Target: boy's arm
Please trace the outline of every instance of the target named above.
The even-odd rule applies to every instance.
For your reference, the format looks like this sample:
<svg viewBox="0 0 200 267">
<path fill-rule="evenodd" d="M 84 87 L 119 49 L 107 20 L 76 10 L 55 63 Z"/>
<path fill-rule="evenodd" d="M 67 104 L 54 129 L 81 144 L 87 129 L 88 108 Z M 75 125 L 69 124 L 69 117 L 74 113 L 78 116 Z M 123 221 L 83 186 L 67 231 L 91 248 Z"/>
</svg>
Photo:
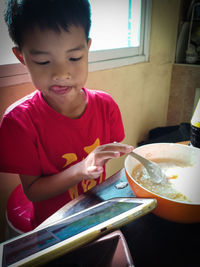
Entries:
<svg viewBox="0 0 200 267">
<path fill-rule="evenodd" d="M 63 171 L 59 172 L 59 173 L 47 176 L 38 176 L 20 175 L 20 177 L 24 192 L 29 200 L 35 202 L 45 200 L 54 197 L 63 193 L 68 189 L 78 183 L 82 180 L 81 172 L 80 171 L 81 167 L 80 162 L 76 164 Z"/>
<path fill-rule="evenodd" d="M 63 193 L 71 187 L 78 183 L 84 179 L 93 179 L 98 178 L 103 171 L 103 167 L 108 160 L 112 158 L 116 158 L 133 150 L 133 147 L 128 145 L 117 143 L 103 145 L 98 147 L 94 150 L 82 161 L 70 167 L 59 173 L 48 176 L 39 177 L 37 176 L 20 175 L 21 180 L 24 192 L 29 200 L 35 202 L 47 199 L 54 197 Z"/>
</svg>

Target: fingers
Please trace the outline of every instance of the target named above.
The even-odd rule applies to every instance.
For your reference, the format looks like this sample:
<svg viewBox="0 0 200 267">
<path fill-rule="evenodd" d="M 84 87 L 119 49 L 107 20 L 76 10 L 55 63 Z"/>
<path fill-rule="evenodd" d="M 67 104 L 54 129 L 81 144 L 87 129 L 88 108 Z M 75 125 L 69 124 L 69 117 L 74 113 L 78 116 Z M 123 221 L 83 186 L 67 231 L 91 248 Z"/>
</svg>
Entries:
<svg viewBox="0 0 200 267">
<path fill-rule="evenodd" d="M 109 160 L 114 158 L 118 158 L 120 157 L 120 153 L 116 151 L 101 151 L 94 154 L 94 160 L 93 165 L 96 166 L 101 166 L 105 165 L 105 163 Z"/>
<path fill-rule="evenodd" d="M 103 167 L 109 159 L 118 158 L 123 155 L 127 153 L 129 153 L 133 150 L 133 146 L 128 145 L 119 143 L 111 143 L 109 144 L 101 145 L 95 149 L 86 157 L 84 161 L 82 161 L 83 167 L 84 179 L 88 179 L 95 178 L 99 177 L 103 171 Z"/>
<path fill-rule="evenodd" d="M 122 143 L 113 142 L 115 143 L 112 143 L 100 146 L 99 148 L 98 146 L 99 150 L 104 151 L 109 151 L 122 153 L 124 154 L 129 153 L 134 149 L 133 146 L 125 144 L 120 144 Z"/>
<path fill-rule="evenodd" d="M 127 153 L 130 153 L 133 149 L 133 147 L 132 146 L 118 143 L 113 143 L 109 144 L 103 145 L 99 147 L 96 149 L 94 159 L 95 164 L 93 165 L 99 166 L 99 165 L 101 166 L 105 164 L 108 160 L 113 158 L 117 158 Z"/>
<path fill-rule="evenodd" d="M 87 169 L 89 177 L 94 179 L 99 177 L 103 171 L 104 170 L 102 166 L 89 166 Z"/>
</svg>

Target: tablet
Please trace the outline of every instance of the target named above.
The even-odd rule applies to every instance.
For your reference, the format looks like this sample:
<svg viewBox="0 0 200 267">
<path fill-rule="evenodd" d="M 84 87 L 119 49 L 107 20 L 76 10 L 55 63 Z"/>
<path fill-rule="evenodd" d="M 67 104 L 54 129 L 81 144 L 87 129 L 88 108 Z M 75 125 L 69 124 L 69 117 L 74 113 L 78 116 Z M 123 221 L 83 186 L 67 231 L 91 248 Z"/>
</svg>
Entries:
<svg viewBox="0 0 200 267">
<path fill-rule="evenodd" d="M 96 239 L 101 236 L 126 224 L 133 220 L 138 218 L 152 211 L 156 206 L 156 199 L 127 198 L 114 198 L 100 203 L 68 217 L 49 225 L 46 227 L 26 233 L 0 244 L 0 259 L 3 267 L 10 266 L 40 266 L 75 249 L 80 247 L 85 244 Z"/>
</svg>

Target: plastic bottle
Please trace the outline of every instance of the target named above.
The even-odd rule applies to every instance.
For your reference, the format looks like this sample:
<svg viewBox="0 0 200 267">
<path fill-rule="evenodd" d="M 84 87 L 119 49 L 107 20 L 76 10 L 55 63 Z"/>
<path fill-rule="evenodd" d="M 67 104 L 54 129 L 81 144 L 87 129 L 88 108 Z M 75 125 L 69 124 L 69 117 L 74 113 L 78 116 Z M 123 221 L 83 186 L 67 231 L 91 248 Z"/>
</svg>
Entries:
<svg viewBox="0 0 200 267">
<path fill-rule="evenodd" d="M 200 98 L 199 100 L 196 107 L 193 115 L 191 121 L 191 128 L 190 141 L 191 145 L 195 147 L 200 148 Z"/>
</svg>

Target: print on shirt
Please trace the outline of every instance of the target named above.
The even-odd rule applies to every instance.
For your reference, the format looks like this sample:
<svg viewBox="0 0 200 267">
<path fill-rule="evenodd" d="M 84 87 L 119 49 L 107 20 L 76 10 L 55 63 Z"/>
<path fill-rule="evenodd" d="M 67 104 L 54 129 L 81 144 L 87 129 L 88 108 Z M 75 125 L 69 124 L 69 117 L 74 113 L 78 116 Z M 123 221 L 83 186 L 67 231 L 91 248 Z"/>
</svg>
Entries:
<svg viewBox="0 0 200 267">
<path fill-rule="evenodd" d="M 81 191 L 85 192 L 97 185 L 97 180 L 92 179 L 88 180 L 82 180 L 80 184 L 81 188 Z M 67 153 L 62 156 L 66 161 L 65 165 L 62 167 L 64 168 L 75 162 L 78 159 L 76 154 L 74 153 Z M 89 154 L 97 147 L 100 146 L 100 141 L 98 137 L 93 144 L 89 146 L 86 146 L 83 148 L 86 153 Z M 78 184 L 72 187 L 68 190 L 71 200 L 79 196 L 79 191 Z M 103 178 L 103 174 L 102 173 L 100 177 L 98 180 L 99 180 L 98 184 L 102 183 Z"/>
<path fill-rule="evenodd" d="M 64 158 L 66 161 L 65 165 L 62 167 L 64 168 L 77 160 L 77 157 L 75 153 L 67 153 L 63 155 L 62 158 Z"/>
</svg>

